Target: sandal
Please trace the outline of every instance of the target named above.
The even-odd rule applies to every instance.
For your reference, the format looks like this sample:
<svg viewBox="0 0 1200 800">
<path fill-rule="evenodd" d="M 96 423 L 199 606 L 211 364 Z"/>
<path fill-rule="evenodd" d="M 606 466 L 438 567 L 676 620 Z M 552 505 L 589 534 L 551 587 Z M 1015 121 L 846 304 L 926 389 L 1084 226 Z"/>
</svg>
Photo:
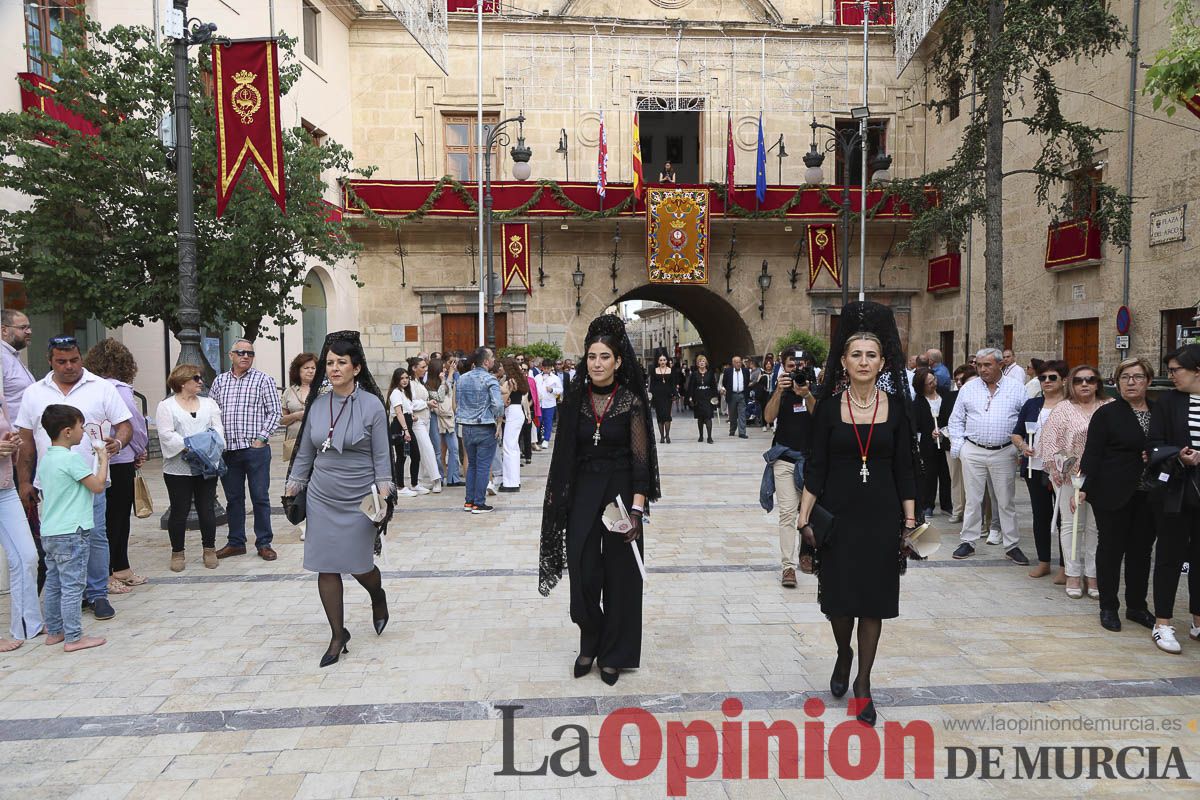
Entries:
<svg viewBox="0 0 1200 800">
<path fill-rule="evenodd" d="M 132 592 L 132 589 L 122 581 L 110 575 L 107 588 L 108 593 L 116 595 L 125 594 Z"/>
<path fill-rule="evenodd" d="M 131 569 L 128 569 L 112 573 L 111 577 L 130 587 L 145 585 L 148 581 L 146 577 L 135 574 Z"/>
</svg>

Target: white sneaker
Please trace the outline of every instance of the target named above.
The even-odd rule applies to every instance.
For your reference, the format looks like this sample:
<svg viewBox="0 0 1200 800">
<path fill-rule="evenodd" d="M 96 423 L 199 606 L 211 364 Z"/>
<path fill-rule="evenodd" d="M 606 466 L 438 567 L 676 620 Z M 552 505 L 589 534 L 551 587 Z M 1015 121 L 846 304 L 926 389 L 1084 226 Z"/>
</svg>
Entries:
<svg viewBox="0 0 1200 800">
<path fill-rule="evenodd" d="M 1156 624 L 1153 629 L 1152 633 L 1152 637 L 1157 647 L 1167 653 L 1176 654 L 1181 653 L 1181 646 L 1176 639 L 1173 626 Z"/>
<path fill-rule="evenodd" d="M 486 492 L 488 496 L 494 496 L 497 494 L 497 490 L 493 482 L 489 482 L 487 486 Z"/>
<path fill-rule="evenodd" d="M 962 515 L 951 514 L 947 521 L 950 524 L 958 524 L 962 523 L 963 519 Z"/>
<path fill-rule="evenodd" d="M 439 479 L 434 482 L 430 491 L 433 493 L 441 493 L 443 489 L 442 488 L 442 481 Z"/>
<path fill-rule="evenodd" d="M 299 537 L 300 541 L 305 541 L 306 530 L 306 526 L 302 525 L 300 529 Z"/>
<path fill-rule="evenodd" d="M 424 487 L 420 485 L 416 485 L 413 489 L 415 495 L 424 495 L 430 493 L 430 489 Z"/>
<path fill-rule="evenodd" d="M 408 497 L 413 497 L 417 496 L 417 492 L 412 489 L 414 488 L 406 487 L 398 491 L 398 495 Z"/>
<path fill-rule="evenodd" d="M 1193 624 L 1190 626 L 1189 637 L 1194 640 L 1200 641 L 1200 625 Z"/>
<path fill-rule="evenodd" d="M 987 538 L 986 543 L 990 545 L 999 545 L 1002 541 L 1002 533 L 998 531 L 991 531 Z"/>
</svg>

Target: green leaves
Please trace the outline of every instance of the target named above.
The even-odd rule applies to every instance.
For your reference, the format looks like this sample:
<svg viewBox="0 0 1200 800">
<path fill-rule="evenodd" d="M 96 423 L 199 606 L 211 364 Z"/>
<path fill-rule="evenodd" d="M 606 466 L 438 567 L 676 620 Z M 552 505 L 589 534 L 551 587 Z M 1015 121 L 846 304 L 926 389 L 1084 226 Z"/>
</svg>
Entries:
<svg viewBox="0 0 1200 800">
<path fill-rule="evenodd" d="M 63 55 L 50 60 L 59 79 L 53 99 L 97 125 L 100 135 L 88 138 L 42 115 L 15 112 L 0 114 L 0 185 L 29 197 L 29 207 L 0 213 L 0 267 L 23 275 L 34 310 L 58 310 L 69 316 L 98 318 L 107 328 L 165 320 L 173 330 L 179 330 L 176 225 L 176 179 L 166 150 L 158 140 L 159 121 L 172 111 L 173 63 L 169 44 L 156 48 L 151 30 L 135 27 L 102 28 L 92 20 L 63 29 Z M 216 219 L 213 100 L 204 91 L 200 73 L 210 59 L 207 47 L 192 51 L 190 84 L 200 307 L 205 325 L 240 324 L 252 338 L 262 330 L 264 318 L 289 325 L 299 305 L 291 297 L 314 265 L 330 267 L 355 255 L 361 247 L 344 234 L 347 223 L 325 222 L 323 173 L 369 176 L 370 170 L 355 169 L 351 152 L 328 140 L 318 148 L 302 129 L 284 130 L 288 214 L 281 214 L 254 167 L 246 168 L 222 219 Z M 281 83 L 286 93 L 300 72 L 293 54 L 294 39 L 281 39 Z M 57 146 L 45 146 L 38 138 L 53 140 Z"/>
<path fill-rule="evenodd" d="M 1151 96 L 1154 111 L 1164 107 L 1168 116 L 1173 116 L 1180 101 L 1189 99 L 1200 91 L 1200 19 L 1190 0 L 1175 0 L 1171 20 L 1171 44 L 1156 54 L 1154 63 L 1146 73 L 1143 93 Z"/>
</svg>

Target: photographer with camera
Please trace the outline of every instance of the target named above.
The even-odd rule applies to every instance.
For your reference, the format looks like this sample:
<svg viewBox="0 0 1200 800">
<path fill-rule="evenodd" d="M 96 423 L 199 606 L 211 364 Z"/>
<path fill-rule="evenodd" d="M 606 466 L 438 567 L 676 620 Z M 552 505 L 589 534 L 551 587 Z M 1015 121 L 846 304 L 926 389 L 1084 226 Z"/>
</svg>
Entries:
<svg viewBox="0 0 1200 800">
<path fill-rule="evenodd" d="M 816 374 L 803 350 L 788 350 L 781 354 L 782 371 L 764 411 L 764 421 L 769 424 L 777 422 L 772 447 L 763 455 L 767 463 L 760 491 L 760 504 L 768 513 L 773 506 L 772 495 L 778 501 L 779 509 L 778 531 L 782 566 L 782 586 L 795 589 L 799 538 L 796 522 L 803 486 L 804 463 L 810 444 L 813 411 L 816 401 L 812 390 L 816 387 Z M 802 572 L 811 573 L 811 559 L 805 555 L 801 564 Z"/>
</svg>

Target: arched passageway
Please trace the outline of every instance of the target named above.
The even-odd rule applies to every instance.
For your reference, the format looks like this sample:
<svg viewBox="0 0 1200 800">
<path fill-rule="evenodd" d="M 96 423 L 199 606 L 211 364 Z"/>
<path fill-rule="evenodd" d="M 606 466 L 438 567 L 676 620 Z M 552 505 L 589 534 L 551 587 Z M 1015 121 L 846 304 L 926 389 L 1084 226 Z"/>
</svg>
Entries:
<svg viewBox="0 0 1200 800">
<path fill-rule="evenodd" d="M 710 361 L 717 365 L 728 362 L 733 355 L 753 354 L 757 352 L 750 330 L 745 321 L 733 306 L 716 293 L 705 287 L 688 285 L 645 284 L 619 297 L 613 304 L 634 300 L 658 302 L 676 309 L 692 323 L 702 339 Z"/>
</svg>

